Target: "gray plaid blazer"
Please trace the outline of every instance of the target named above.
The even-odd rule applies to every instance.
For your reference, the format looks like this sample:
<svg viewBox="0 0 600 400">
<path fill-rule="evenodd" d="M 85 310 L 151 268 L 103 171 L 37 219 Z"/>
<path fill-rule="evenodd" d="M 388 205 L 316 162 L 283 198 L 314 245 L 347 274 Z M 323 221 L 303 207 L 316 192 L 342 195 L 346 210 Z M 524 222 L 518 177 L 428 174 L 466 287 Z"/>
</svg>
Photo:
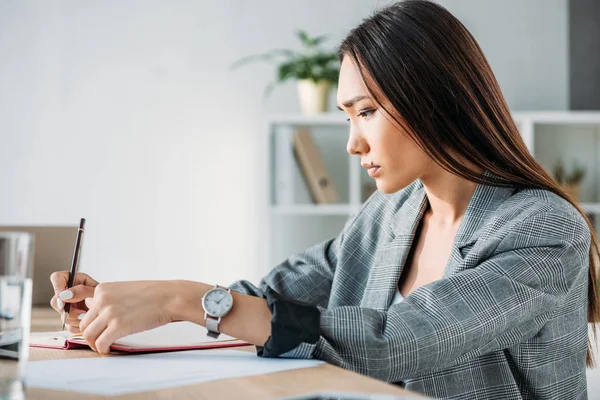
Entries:
<svg viewBox="0 0 600 400">
<path fill-rule="evenodd" d="M 462 220 L 442 279 L 416 289 L 399 304 L 390 305 L 417 227 L 428 203 L 422 183 L 418 180 L 391 196 L 376 192 L 348 222 L 339 236 L 291 257 L 274 268 L 261 282 L 258 288 L 247 281 L 237 281 L 231 287 L 234 291 L 262 297 L 267 287 L 288 298 L 317 306 L 321 311 L 319 340 L 314 344 L 304 343 L 281 356 L 299 358 L 316 358 L 384 381 L 402 384 L 408 389 L 438 398 L 471 399 L 587 399 L 586 358 L 588 333 L 587 301 L 590 230 L 579 212 L 562 198 L 544 190 L 504 188 L 478 185 Z"/>
</svg>

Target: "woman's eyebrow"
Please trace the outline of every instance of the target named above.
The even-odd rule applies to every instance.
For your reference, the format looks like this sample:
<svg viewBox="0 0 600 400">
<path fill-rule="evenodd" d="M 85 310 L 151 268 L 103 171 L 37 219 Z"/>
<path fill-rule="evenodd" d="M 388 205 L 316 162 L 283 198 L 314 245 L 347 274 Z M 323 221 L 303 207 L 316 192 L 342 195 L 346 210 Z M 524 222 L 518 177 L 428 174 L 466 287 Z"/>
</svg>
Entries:
<svg viewBox="0 0 600 400">
<path fill-rule="evenodd" d="M 359 101 L 364 99 L 369 97 L 365 95 L 358 95 L 342 103 L 342 104 L 345 108 L 349 108 L 351 107 Z M 338 105 L 337 107 L 338 109 L 343 111 L 341 107 Z"/>
</svg>

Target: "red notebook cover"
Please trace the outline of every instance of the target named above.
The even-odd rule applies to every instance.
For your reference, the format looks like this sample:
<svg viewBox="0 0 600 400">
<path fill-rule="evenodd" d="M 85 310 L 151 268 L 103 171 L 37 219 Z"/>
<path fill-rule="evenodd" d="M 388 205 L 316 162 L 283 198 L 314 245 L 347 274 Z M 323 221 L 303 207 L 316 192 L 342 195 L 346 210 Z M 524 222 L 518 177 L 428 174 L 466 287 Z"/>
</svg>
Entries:
<svg viewBox="0 0 600 400">
<path fill-rule="evenodd" d="M 137 333 L 121 338 L 111 345 L 111 350 L 132 353 L 170 351 L 232 347 L 250 345 L 250 343 L 222 334 L 216 339 L 207 336 L 207 331 L 205 327 L 189 322 L 174 322 L 163 326 L 146 331 Z M 73 349 L 90 348 L 80 334 L 70 334 L 67 330 L 59 332 L 38 332 L 30 334 L 30 347 L 36 347 L 62 349 L 68 350 Z"/>
</svg>

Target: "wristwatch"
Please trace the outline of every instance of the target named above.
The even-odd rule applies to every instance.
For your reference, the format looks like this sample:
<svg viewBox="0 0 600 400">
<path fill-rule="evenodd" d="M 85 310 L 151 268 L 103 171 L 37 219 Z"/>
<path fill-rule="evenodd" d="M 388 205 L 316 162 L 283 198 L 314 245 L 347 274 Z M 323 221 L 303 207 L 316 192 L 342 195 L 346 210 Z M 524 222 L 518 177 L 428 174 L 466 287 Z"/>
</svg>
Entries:
<svg viewBox="0 0 600 400">
<path fill-rule="evenodd" d="M 233 298 L 231 294 L 231 289 L 217 285 L 215 287 L 206 292 L 202 299 L 202 304 L 205 314 L 204 316 L 207 330 L 208 330 L 207 335 L 217 339 L 220 333 L 218 328 L 222 318 L 224 316 L 230 311 L 233 305 Z"/>
</svg>

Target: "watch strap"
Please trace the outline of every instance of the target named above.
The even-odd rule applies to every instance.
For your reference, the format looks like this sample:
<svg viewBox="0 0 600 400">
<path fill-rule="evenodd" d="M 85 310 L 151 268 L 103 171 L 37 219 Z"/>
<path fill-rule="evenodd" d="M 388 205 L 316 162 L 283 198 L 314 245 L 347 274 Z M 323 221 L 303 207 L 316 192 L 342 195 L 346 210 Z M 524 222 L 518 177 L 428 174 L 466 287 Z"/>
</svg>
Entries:
<svg viewBox="0 0 600 400">
<path fill-rule="evenodd" d="M 206 317 L 205 323 L 206 321 L 207 334 L 208 336 L 217 339 L 220 334 L 218 327 L 220 320 L 220 318 L 216 318 L 208 315 Z"/>
</svg>

